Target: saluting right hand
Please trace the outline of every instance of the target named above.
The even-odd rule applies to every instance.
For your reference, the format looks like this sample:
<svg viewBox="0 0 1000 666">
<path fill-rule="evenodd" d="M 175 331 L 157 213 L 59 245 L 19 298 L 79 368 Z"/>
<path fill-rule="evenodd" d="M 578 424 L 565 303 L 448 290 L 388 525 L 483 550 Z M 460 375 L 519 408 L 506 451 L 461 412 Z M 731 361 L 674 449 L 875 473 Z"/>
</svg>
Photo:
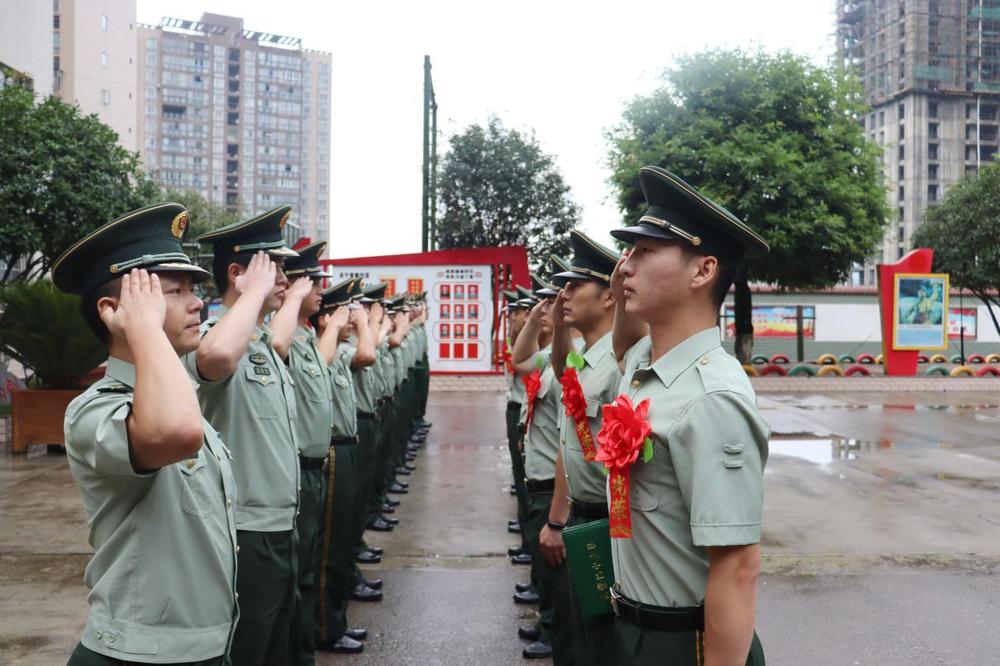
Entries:
<svg viewBox="0 0 1000 666">
<path fill-rule="evenodd" d="M 382 320 L 383 310 L 382 303 L 376 302 L 372 304 L 368 313 L 369 325 L 380 325 Z"/>
<path fill-rule="evenodd" d="M 265 297 L 271 293 L 275 286 L 276 274 L 276 265 L 264 251 L 258 251 L 251 259 L 244 273 L 237 277 L 234 282 L 234 287 L 239 295 L 250 294 Z"/>
<path fill-rule="evenodd" d="M 560 329 L 565 327 L 564 306 L 567 299 L 565 288 L 561 289 L 552 306 L 550 312 L 554 328 Z"/>
<path fill-rule="evenodd" d="M 104 302 L 98 314 L 112 335 L 123 336 L 128 340 L 139 339 L 155 331 L 162 331 L 166 313 L 166 304 L 158 276 L 143 269 L 134 269 L 121 277 L 121 288 L 117 306 Z"/>
<path fill-rule="evenodd" d="M 544 299 L 534 306 L 529 314 L 529 318 L 534 324 L 541 325 L 545 316 L 550 310 L 552 306 L 552 302 L 548 299 Z"/>
<path fill-rule="evenodd" d="M 617 263 L 612 273 L 610 285 L 612 296 L 616 303 L 623 306 L 625 302 L 624 293 L 624 284 L 625 276 L 621 273 L 621 268 L 630 255 L 632 250 L 630 249 L 624 253 Z"/>
<path fill-rule="evenodd" d="M 350 311 L 346 306 L 340 306 L 331 314 L 329 323 L 339 328 L 343 328 L 348 323 Z"/>
</svg>

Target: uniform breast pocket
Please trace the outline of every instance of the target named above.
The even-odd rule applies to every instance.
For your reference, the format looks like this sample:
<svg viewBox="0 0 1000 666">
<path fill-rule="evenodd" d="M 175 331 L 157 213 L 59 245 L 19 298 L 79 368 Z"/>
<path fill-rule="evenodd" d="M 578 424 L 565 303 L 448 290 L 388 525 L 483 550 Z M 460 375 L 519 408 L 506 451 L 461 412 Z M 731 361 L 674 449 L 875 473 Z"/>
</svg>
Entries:
<svg viewBox="0 0 1000 666">
<path fill-rule="evenodd" d="M 340 389 L 345 390 L 350 387 L 351 383 L 349 379 L 342 374 L 336 374 L 334 378 L 334 385 Z"/>
<path fill-rule="evenodd" d="M 300 381 L 298 386 L 301 391 L 301 395 L 310 402 L 326 402 L 329 398 L 324 390 L 324 384 L 328 379 L 318 366 L 308 366 L 305 371 L 308 377 L 308 381 Z"/>
<path fill-rule="evenodd" d="M 587 399 L 587 405 L 586 414 L 589 419 L 595 419 L 599 417 L 601 412 L 601 401 L 593 399 Z"/>
<path fill-rule="evenodd" d="M 207 465 L 205 456 L 212 454 L 204 447 L 195 458 L 190 458 L 177 463 L 180 469 L 182 486 L 181 501 L 183 511 L 191 516 L 202 517 L 207 515 L 211 509 L 210 479 L 211 470 Z"/>
<path fill-rule="evenodd" d="M 244 368 L 245 379 L 248 384 L 246 392 L 249 410 L 254 417 L 266 419 L 272 419 L 278 417 L 277 405 L 280 398 L 278 384 L 280 380 L 271 368 L 266 366 L 249 366 Z"/>
<path fill-rule="evenodd" d="M 667 453 L 662 446 L 658 446 L 654 441 L 654 457 L 647 463 L 638 461 L 630 467 L 630 505 L 632 509 L 644 512 L 653 511 L 659 507 L 665 480 L 665 468 L 662 460 L 658 461 L 658 458 L 665 457 Z"/>
</svg>

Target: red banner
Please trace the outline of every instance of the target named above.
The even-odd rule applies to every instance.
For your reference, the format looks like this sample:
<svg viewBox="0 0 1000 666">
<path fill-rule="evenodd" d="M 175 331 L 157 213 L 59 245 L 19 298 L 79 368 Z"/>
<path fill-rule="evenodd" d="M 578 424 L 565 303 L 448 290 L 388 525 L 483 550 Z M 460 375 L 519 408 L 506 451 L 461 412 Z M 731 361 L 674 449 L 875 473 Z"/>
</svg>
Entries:
<svg viewBox="0 0 1000 666">
<path fill-rule="evenodd" d="M 597 452 L 586 414 L 587 405 L 585 395 L 580 384 L 576 369 L 567 367 L 564 371 L 560 381 L 563 388 L 562 400 L 565 408 L 565 413 L 575 423 L 575 430 L 583 451 L 584 459 L 589 463 L 597 458 Z"/>
</svg>

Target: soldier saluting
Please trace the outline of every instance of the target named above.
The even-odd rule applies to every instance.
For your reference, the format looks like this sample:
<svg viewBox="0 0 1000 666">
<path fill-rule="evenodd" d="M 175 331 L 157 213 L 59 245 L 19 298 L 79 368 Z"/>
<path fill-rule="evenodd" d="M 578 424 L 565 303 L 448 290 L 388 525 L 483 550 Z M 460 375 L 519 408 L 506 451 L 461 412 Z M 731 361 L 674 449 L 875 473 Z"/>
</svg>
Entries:
<svg viewBox="0 0 1000 666">
<path fill-rule="evenodd" d="M 82 495 L 89 520 L 89 542 L 96 551 L 85 572 L 90 612 L 81 640 L 68 662 L 72 666 L 108 665 L 126 663 L 185 663 L 213 665 L 226 663 L 238 614 L 235 590 L 236 562 L 236 522 L 231 504 L 236 491 L 228 450 L 201 414 L 197 397 L 179 356 L 198 349 L 201 302 L 191 288 L 210 276 L 183 253 L 181 243 L 187 231 L 188 213 L 180 204 L 164 203 L 134 211 L 97 229 L 71 247 L 54 263 L 52 279 L 61 291 L 83 296 L 82 315 L 110 351 L 105 376 L 70 404 L 64 419 L 69 466 Z"/>
<path fill-rule="evenodd" d="M 619 396 L 605 409 L 599 457 L 609 468 L 608 489 L 616 586 L 612 593 L 616 615 L 617 664 L 764 664 L 764 656 L 754 629 L 763 493 L 763 468 L 767 458 L 769 429 L 757 411 L 754 391 L 740 364 L 721 347 L 717 322 L 719 309 L 743 260 L 769 251 L 765 242 L 736 217 L 669 172 L 654 166 L 641 169 L 639 179 L 649 207 L 636 225 L 612 231 L 613 236 L 634 246 L 616 269 L 613 282 L 616 304 L 614 348 L 623 372 Z"/>
</svg>

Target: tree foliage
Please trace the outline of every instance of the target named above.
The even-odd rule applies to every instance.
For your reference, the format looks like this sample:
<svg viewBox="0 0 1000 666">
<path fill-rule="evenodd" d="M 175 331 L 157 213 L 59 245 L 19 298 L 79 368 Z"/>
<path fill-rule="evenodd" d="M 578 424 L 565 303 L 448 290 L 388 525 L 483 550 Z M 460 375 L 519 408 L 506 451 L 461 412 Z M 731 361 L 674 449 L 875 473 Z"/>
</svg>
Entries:
<svg viewBox="0 0 1000 666">
<path fill-rule="evenodd" d="M 569 232 L 578 222 L 579 209 L 570 196 L 570 191 L 551 156 L 544 153 L 533 136 L 505 128 L 495 116 L 485 126 L 473 125 L 450 139 L 450 149 L 442 161 L 438 191 L 441 213 L 436 229 L 437 246 L 441 249 L 511 245 L 522 245 L 527 248 L 532 269 L 544 269 L 550 253 L 565 255 L 569 249 Z"/>
<path fill-rule="evenodd" d="M 848 278 L 852 264 L 864 260 L 881 240 L 887 214 L 886 195 L 880 170 L 880 149 L 864 140 L 863 129 L 857 120 L 866 110 L 857 81 L 839 69 L 817 67 L 802 57 L 788 53 L 772 54 L 740 51 L 714 51 L 683 57 L 664 74 L 664 86 L 650 95 L 638 97 L 627 106 L 622 123 L 609 133 L 611 178 L 627 223 L 639 217 L 644 202 L 637 178 L 640 167 L 655 164 L 677 174 L 740 217 L 769 242 L 771 254 L 747 265 L 737 282 L 737 335 L 752 336 L 748 282 L 759 281 L 786 288 L 829 287 Z M 749 356 L 749 343 L 742 351 Z"/>
<path fill-rule="evenodd" d="M 1000 308 L 1000 196 L 1000 165 L 992 164 L 982 168 L 978 174 L 969 174 L 950 188 L 942 202 L 926 211 L 923 224 L 916 230 L 913 239 L 915 247 L 929 247 L 934 249 L 934 266 L 937 271 L 950 273 L 952 285 L 972 291 L 987 307 L 999 333 L 998 313 L 993 308 Z"/>
<path fill-rule="evenodd" d="M 43 387 L 67 389 L 79 387 L 85 374 L 107 359 L 107 349 L 86 324 L 80 310 L 80 297 L 60 292 L 50 281 L 46 280 L 13 283 L 0 288 L 0 350 L 34 372 Z"/>
<path fill-rule="evenodd" d="M 63 251 L 87 232 L 123 213 L 156 200 L 160 189 L 141 171 L 139 157 L 118 145 L 116 133 L 92 115 L 83 115 L 78 107 L 67 105 L 51 97 L 38 104 L 31 91 L 19 86 L 9 86 L 0 90 L 0 206 L 4 230 L 0 237 L 0 260 L 6 262 L 6 270 L 0 273 L 0 284 L 10 279 L 14 265 L 21 259 L 27 262 L 20 279 L 35 278 L 47 272 L 51 264 Z"/>
</svg>

